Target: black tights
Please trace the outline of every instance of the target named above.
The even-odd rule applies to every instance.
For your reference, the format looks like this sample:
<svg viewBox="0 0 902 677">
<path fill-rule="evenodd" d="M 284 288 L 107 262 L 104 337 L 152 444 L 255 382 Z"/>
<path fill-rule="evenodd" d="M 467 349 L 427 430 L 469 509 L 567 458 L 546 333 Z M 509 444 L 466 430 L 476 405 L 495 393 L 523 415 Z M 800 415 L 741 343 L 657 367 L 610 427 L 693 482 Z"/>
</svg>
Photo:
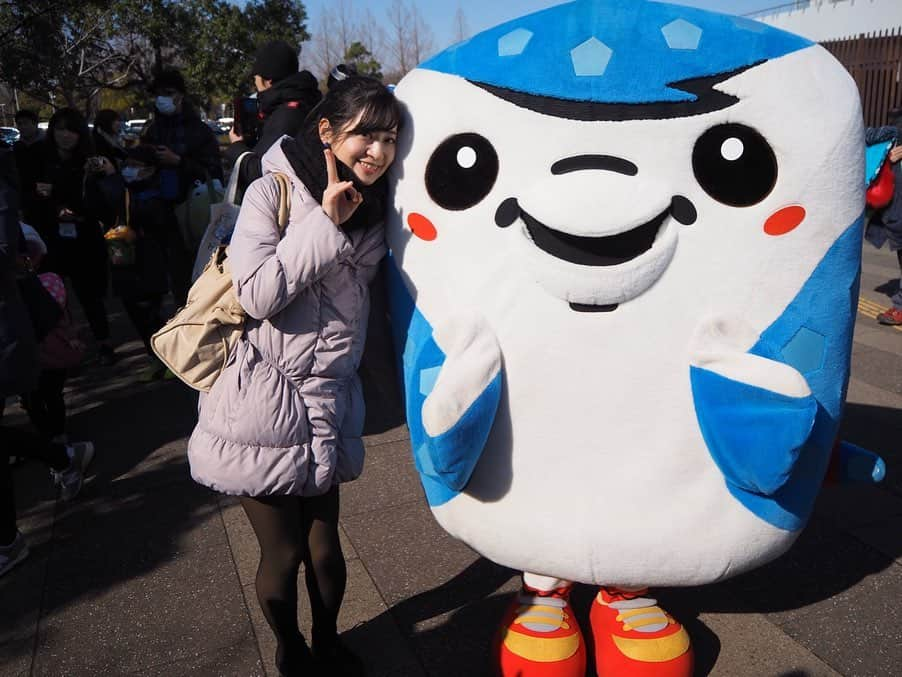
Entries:
<svg viewBox="0 0 902 677">
<path fill-rule="evenodd" d="M 256 592 L 263 612 L 278 641 L 277 662 L 290 667 L 302 660 L 307 649 L 297 623 L 297 579 L 300 563 L 305 564 L 305 580 L 313 618 L 312 642 L 316 652 L 327 651 L 334 646 L 337 636 L 337 618 L 344 594 L 347 574 L 338 531 L 339 491 L 336 485 L 325 495 L 313 497 L 281 496 L 267 497 L 242 497 L 241 502 L 258 539 L 261 555 L 256 577 Z"/>
<path fill-rule="evenodd" d="M 103 344 L 108 342 L 110 338 L 109 324 L 105 302 L 105 283 L 98 285 L 94 276 L 98 275 L 95 270 L 87 274 L 80 273 L 69 276 L 73 289 L 88 322 L 93 336 L 97 342 Z"/>
<path fill-rule="evenodd" d="M 66 426 L 66 407 L 63 393 L 68 372 L 64 369 L 43 369 L 40 374 L 38 388 L 27 395 L 22 396 L 22 404 L 34 426 L 48 438 L 54 438 L 64 434 Z"/>
<path fill-rule="evenodd" d="M 162 295 L 149 295 L 143 298 L 131 297 L 122 297 L 123 305 L 129 318 L 139 335 L 149 356 L 155 357 L 149 338 L 166 323 L 161 314 Z"/>
</svg>

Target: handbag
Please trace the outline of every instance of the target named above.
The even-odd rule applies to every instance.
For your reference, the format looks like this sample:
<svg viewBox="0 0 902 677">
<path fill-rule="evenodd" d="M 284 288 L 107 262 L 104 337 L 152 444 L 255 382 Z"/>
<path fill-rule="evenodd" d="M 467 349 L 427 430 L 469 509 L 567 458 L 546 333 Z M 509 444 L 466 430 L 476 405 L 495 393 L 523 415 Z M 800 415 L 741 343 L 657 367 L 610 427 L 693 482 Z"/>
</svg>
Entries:
<svg viewBox="0 0 902 677">
<path fill-rule="evenodd" d="M 205 172 L 205 178 L 203 182 L 196 180 L 191 188 L 185 201 L 175 206 L 174 211 L 186 248 L 190 251 L 194 251 L 198 246 L 203 236 L 206 227 L 210 220 L 211 206 L 221 200 L 223 196 L 223 190 L 220 182 L 211 178 L 208 172 Z"/>
<path fill-rule="evenodd" d="M 192 282 L 198 278 L 214 252 L 221 244 L 227 244 L 234 228 L 240 209 L 240 204 L 236 201 L 240 168 L 246 157 L 252 155 L 251 150 L 241 154 L 236 161 L 229 179 L 223 201 L 211 204 L 209 222 L 198 247 L 192 274 Z"/>
<path fill-rule="evenodd" d="M 226 245 L 220 245 L 212 254 L 202 273 L 190 288 L 185 306 L 150 338 L 151 346 L 158 357 L 171 371 L 190 387 L 203 392 L 209 391 L 227 364 L 228 358 L 244 329 L 245 312 L 238 300 L 234 289 Z M 285 174 L 273 173 L 279 188 L 279 199 L 277 209 L 277 222 L 280 234 L 284 231 L 289 219 L 291 186 L 289 178 Z"/>
<path fill-rule="evenodd" d="M 118 212 L 115 225 L 105 232 L 104 237 L 111 266 L 115 268 L 134 265 L 136 256 L 136 249 L 135 242 L 137 238 L 136 232 L 131 228 L 130 217 L 131 208 L 130 201 L 130 189 L 126 186 L 124 194 L 125 218 L 125 225 L 120 225 Z"/>
<path fill-rule="evenodd" d="M 72 323 L 67 304 L 67 295 L 64 281 L 55 273 L 48 272 L 37 275 L 46 290 L 62 310 L 61 319 L 57 324 L 40 343 L 38 347 L 38 361 L 42 368 L 51 369 L 67 369 L 77 367 L 83 360 L 86 347 L 79 339 Z"/>
<path fill-rule="evenodd" d="M 19 293 L 27 309 L 37 342 L 41 341 L 57 326 L 62 316 L 62 310 L 60 306 L 45 288 L 33 268 L 31 260 L 24 245 L 25 237 L 20 226 L 19 250 L 20 248 L 19 263 L 16 279 Z"/>
<path fill-rule="evenodd" d="M 73 328 L 68 311 L 64 311 L 60 322 L 44 339 L 39 346 L 39 362 L 43 368 L 56 369 L 67 369 L 76 367 L 82 363 L 86 347 L 78 338 Z"/>
</svg>

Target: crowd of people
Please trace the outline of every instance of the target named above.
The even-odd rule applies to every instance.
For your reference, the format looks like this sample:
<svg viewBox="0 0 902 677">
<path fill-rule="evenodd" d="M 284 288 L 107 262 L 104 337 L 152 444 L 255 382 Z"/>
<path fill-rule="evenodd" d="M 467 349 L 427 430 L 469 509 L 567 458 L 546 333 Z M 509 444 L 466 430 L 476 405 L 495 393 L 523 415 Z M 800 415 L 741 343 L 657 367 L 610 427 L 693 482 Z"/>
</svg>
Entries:
<svg viewBox="0 0 902 677">
<path fill-rule="evenodd" d="M 387 193 L 385 173 L 393 161 L 401 111 L 389 88 L 342 65 L 332 70 L 324 97 L 314 76 L 298 67 L 298 49 L 278 40 L 260 46 L 253 64 L 256 106 L 253 132 L 236 124 L 223 155 L 217 139 L 193 105 L 182 74 L 172 67 L 158 71 L 149 90 L 155 111 L 137 143 L 123 143 L 123 117 L 113 109 L 96 111 L 91 129 L 81 111 L 68 107 L 55 110 L 44 133 L 33 110 L 18 110 L 15 120 L 21 136 L 12 148 L 0 148 L 0 418 L 5 403 L 16 397 L 30 418 L 30 427 L 0 423 L 0 577 L 28 557 L 28 545 L 16 522 L 13 462 L 31 458 L 47 465 L 64 501 L 77 497 L 95 450 L 92 442 L 69 440 L 64 391 L 68 373 L 85 362 L 109 366 L 119 359 L 110 331 L 109 294 L 117 296 L 151 363 L 138 377 L 143 382 L 174 377 L 152 351 L 151 336 L 166 322 L 164 303 L 169 296 L 175 309 L 186 303 L 200 238 L 190 204 L 199 195 L 221 195 L 224 176 L 234 174 L 242 207 L 229 240 L 235 290 L 248 318 L 239 346 L 211 392 L 201 396 L 198 425 L 188 446 L 192 477 L 218 491 L 238 495 L 262 547 L 257 582 L 258 600 L 277 640 L 276 662 L 282 674 L 361 674 L 363 663 L 339 642 L 336 623 L 347 576 L 338 535 L 339 484 L 356 478 L 362 470 L 362 391 L 358 373 L 370 309 L 368 289 L 384 253 L 382 222 Z M 313 634 L 309 645 L 298 629 L 296 579 L 301 563 L 306 563 L 306 585 L 313 617 Z M 225 420 L 215 402 L 240 396 L 251 403 L 279 397 L 285 404 L 239 414 L 239 420 Z M 281 232 L 272 205 L 279 192 L 271 173 L 285 174 L 291 186 L 289 226 Z M 69 289 L 82 312 L 93 340 L 83 344 L 69 316 Z M 235 381 L 230 370 L 250 354 L 259 358 L 256 374 Z M 235 435 L 242 421 L 264 426 Z M 269 447 L 269 454 L 251 453 L 249 446 Z"/>
</svg>

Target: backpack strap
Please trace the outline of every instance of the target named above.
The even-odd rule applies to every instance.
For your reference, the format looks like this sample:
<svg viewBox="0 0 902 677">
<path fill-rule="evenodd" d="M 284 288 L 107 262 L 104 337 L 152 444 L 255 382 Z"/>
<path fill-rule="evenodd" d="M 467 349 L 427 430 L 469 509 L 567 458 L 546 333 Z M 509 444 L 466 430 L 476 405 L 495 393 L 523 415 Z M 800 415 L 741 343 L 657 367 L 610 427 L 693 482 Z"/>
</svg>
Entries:
<svg viewBox="0 0 902 677">
<path fill-rule="evenodd" d="M 274 172 L 273 175 L 279 187 L 279 200 L 277 216 L 277 222 L 280 231 L 284 231 L 285 227 L 287 226 L 290 214 L 291 202 L 291 182 L 289 178 L 286 174 L 279 172 Z"/>
</svg>

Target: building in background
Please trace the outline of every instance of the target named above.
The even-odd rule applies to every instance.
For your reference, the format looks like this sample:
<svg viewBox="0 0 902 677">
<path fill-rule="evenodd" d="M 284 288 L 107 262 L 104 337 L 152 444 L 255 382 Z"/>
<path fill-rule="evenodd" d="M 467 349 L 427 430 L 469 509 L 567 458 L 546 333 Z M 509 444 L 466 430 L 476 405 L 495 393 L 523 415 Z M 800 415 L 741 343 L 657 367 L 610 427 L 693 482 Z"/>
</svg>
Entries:
<svg viewBox="0 0 902 677">
<path fill-rule="evenodd" d="M 800 0 L 781 4 L 775 2 L 775 6 L 748 15 L 755 19 L 784 30 L 798 34 L 817 42 L 824 42 L 880 32 L 902 27 L 902 0 Z"/>
</svg>

